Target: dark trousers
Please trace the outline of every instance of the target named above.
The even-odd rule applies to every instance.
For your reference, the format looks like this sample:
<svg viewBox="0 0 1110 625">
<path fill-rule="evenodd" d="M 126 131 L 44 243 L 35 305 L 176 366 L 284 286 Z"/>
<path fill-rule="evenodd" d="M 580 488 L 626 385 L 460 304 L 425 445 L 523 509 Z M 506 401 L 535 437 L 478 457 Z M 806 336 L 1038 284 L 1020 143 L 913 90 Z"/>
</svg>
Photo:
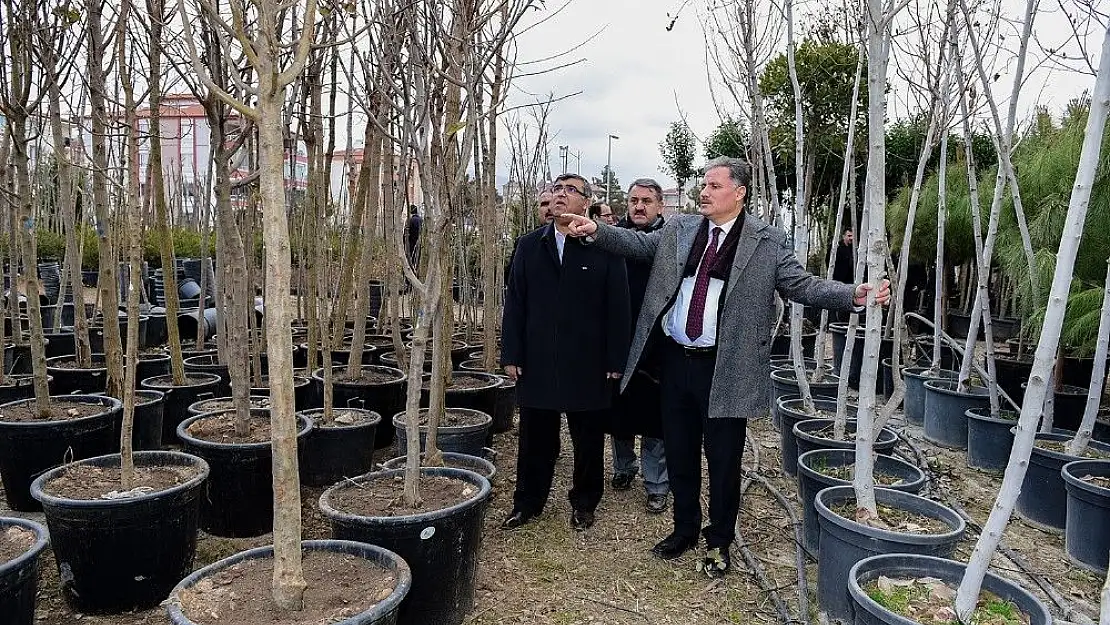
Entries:
<svg viewBox="0 0 1110 625">
<path fill-rule="evenodd" d="M 561 416 L 558 411 L 521 407 L 518 446 L 517 482 L 514 497 L 514 509 L 535 514 L 542 512 L 548 498 L 560 449 L 560 436 Z M 569 492 L 569 499 L 573 508 L 577 510 L 593 511 L 600 501 L 604 486 L 604 425 L 607 410 L 566 413 L 574 454 L 572 487 Z"/>
<path fill-rule="evenodd" d="M 708 548 L 727 547 L 735 537 L 735 524 L 740 506 L 741 464 L 746 432 L 746 420 L 739 418 L 708 418 L 709 399 L 715 361 L 714 355 L 689 355 L 677 344 L 667 338 L 664 349 L 661 385 L 662 419 L 670 485 L 674 498 L 673 515 L 675 532 L 690 537 L 695 537 L 701 528 L 702 514 L 700 502 L 701 484 L 701 458 L 703 445 L 708 466 L 709 488 L 709 524 L 703 532 Z"/>
</svg>

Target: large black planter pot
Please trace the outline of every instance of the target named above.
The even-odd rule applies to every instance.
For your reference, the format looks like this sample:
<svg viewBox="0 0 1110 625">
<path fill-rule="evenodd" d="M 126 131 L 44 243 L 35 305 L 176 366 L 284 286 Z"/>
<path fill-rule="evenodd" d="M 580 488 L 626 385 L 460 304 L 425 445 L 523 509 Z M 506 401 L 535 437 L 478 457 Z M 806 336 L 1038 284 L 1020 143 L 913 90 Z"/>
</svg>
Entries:
<svg viewBox="0 0 1110 625">
<path fill-rule="evenodd" d="M 0 385 L 0 404 L 26 399 L 34 397 L 34 377 L 30 375 L 24 375 L 11 375 L 6 378 L 4 385 Z M 53 376 L 47 376 L 47 383 L 53 395 Z"/>
<path fill-rule="evenodd" d="M 98 393 L 106 391 L 107 373 L 107 367 L 104 353 L 92 353 L 92 366 L 88 368 L 65 367 L 57 366 L 60 361 L 74 361 L 75 357 L 71 355 L 48 358 L 46 362 L 48 374 L 54 378 L 53 394 L 66 395 L 74 393 Z"/>
<path fill-rule="evenodd" d="M 323 424 L 323 408 L 303 411 L 299 414 L 313 421 L 314 426 L 303 441 L 303 446 L 300 450 L 300 474 L 303 483 L 309 486 L 329 486 L 345 478 L 357 476 L 373 470 L 373 455 L 376 431 L 380 425 L 381 416 L 375 412 L 352 408 L 337 408 L 341 410 L 356 411 L 370 417 L 367 421 L 352 425 L 336 423 Z"/>
<path fill-rule="evenodd" d="M 143 380 L 154 377 L 171 374 L 171 367 L 170 356 L 167 354 L 140 354 L 136 375 L 137 380 Z"/>
<path fill-rule="evenodd" d="M 30 345 L 26 343 L 22 345 L 6 345 L 4 349 L 4 367 L 7 372 L 15 374 L 32 374 L 31 354 Z"/>
<path fill-rule="evenodd" d="M 781 465 L 785 473 L 792 476 L 797 474 L 797 461 L 798 453 L 797 440 L 794 434 L 794 425 L 800 422 L 818 418 L 816 415 L 806 413 L 804 409 L 804 403 L 801 398 L 792 396 L 784 396 L 776 400 L 780 423 L 780 451 Z M 814 407 L 818 410 L 830 412 L 835 414 L 838 405 L 836 400 L 813 398 Z"/>
<path fill-rule="evenodd" d="M 516 407 L 516 382 L 506 376 L 498 376 L 502 379 L 496 390 L 496 398 L 494 410 L 492 415 L 491 434 L 497 434 L 510 431 L 513 427 L 513 417 Z"/>
<path fill-rule="evenodd" d="M 790 356 L 772 356 L 770 360 L 771 370 L 779 369 L 786 370 L 792 370 L 794 361 Z M 815 358 L 807 357 L 803 359 L 803 365 L 807 371 L 811 372 L 816 368 L 817 362 Z M 823 368 L 829 373 L 833 373 L 831 361 L 826 359 L 823 364 Z"/>
<path fill-rule="evenodd" d="M 92 352 L 97 353 L 103 353 L 105 348 L 105 330 L 101 320 L 99 319 L 90 323 L 89 330 L 89 339 Z M 127 328 L 128 320 L 126 314 L 121 312 L 118 318 L 118 323 L 122 347 L 126 352 L 127 344 Z M 149 318 L 145 315 L 139 315 L 139 342 L 140 348 L 144 347 L 148 345 L 147 336 L 147 325 Z"/>
<path fill-rule="evenodd" d="M 854 449 L 856 421 L 853 417 L 846 420 L 845 440 L 835 440 L 819 433 L 832 427 L 833 419 L 812 419 L 795 423 L 793 430 L 799 456 L 805 453 L 819 449 Z M 884 427 L 880 432 L 874 446 L 876 453 L 883 455 L 892 455 L 898 440 L 897 434 L 892 430 Z M 855 414 L 856 406 L 849 404 L 849 414 Z"/>
<path fill-rule="evenodd" d="M 218 412 L 194 416 L 182 421 L 177 427 L 177 436 L 183 443 L 184 452 L 203 458 L 211 467 L 211 475 L 206 485 L 200 516 L 200 525 L 203 530 L 215 536 L 236 538 L 257 536 L 272 531 L 273 522 L 272 452 L 270 440 L 254 443 L 230 443 L 209 441 L 193 437 L 187 430 L 194 422 L 222 414 Z M 298 413 L 298 446 L 312 427 L 312 422 Z M 264 409 L 252 410 L 252 418 L 269 419 L 269 411 Z"/>
<path fill-rule="evenodd" d="M 954 511 L 938 503 L 913 494 L 888 489 L 876 488 L 874 492 L 877 504 L 934 518 L 948 526 L 949 531 L 934 535 L 891 531 L 868 526 L 834 513 L 830 508 L 855 500 L 853 486 L 835 486 L 819 491 L 815 499 L 821 530 L 819 542 L 818 599 L 822 611 L 827 612 L 829 619 L 852 619 L 852 601 L 848 591 L 847 577 L 855 563 L 869 556 L 892 553 L 951 557 L 966 528 L 964 520 Z"/>
<path fill-rule="evenodd" d="M 1062 531 L 1066 528 L 1067 512 L 1067 491 L 1062 473 L 1063 465 L 1083 459 L 1054 451 L 1040 448 L 1034 445 L 1016 506 L 1017 513 L 1027 522 L 1046 531 Z M 1050 441 L 1065 443 L 1072 438 L 1071 434 L 1053 433 L 1036 433 L 1035 441 Z M 1091 440 L 1090 448 L 1110 454 L 1110 445 Z"/>
<path fill-rule="evenodd" d="M 295 409 L 299 411 L 308 410 L 312 408 L 321 407 L 315 405 L 316 396 L 314 386 L 308 377 L 299 375 L 293 375 Z M 253 397 L 269 397 L 270 393 L 267 376 L 263 376 L 262 382 L 263 386 L 250 388 L 249 395 Z"/>
<path fill-rule="evenodd" d="M 122 403 L 114 398 L 92 395 L 53 396 L 51 401 L 70 401 L 97 405 L 103 409 L 101 413 L 73 420 L 33 422 L 14 422 L 0 421 L 0 476 L 9 508 L 18 511 L 38 511 L 42 508 L 30 493 L 31 482 L 44 472 L 67 462 L 103 455 L 111 452 L 118 439 L 113 437 L 115 421 L 120 418 Z M 0 405 L 0 414 L 4 413 L 4 407 L 35 400 L 31 399 Z"/>
<path fill-rule="evenodd" d="M 132 437 L 133 450 L 156 451 L 161 449 L 165 393 L 153 390 L 141 389 L 135 391 L 136 399 Z M 113 425 L 114 433 L 114 442 L 113 453 L 119 453 L 122 428 L 122 410 Z"/>
<path fill-rule="evenodd" d="M 76 354 L 76 337 L 73 331 L 63 330 L 57 333 L 48 331 L 44 331 L 44 351 L 45 355 L 48 359 L 62 356 L 71 356 Z"/>
<path fill-rule="evenodd" d="M 337 540 L 301 541 L 302 551 L 314 551 L 345 554 L 375 563 L 393 575 L 397 581 L 395 588 L 385 599 L 376 603 L 369 609 L 332 625 L 396 625 L 399 605 L 411 589 L 412 576 L 408 566 L 396 553 L 371 544 Z M 173 625 L 199 625 L 196 621 L 190 620 L 182 611 L 179 596 L 182 591 L 195 586 L 225 569 L 246 561 L 273 558 L 273 546 L 265 546 L 238 553 L 194 572 L 184 579 L 173 589 L 167 602 L 170 621 Z M 351 597 L 354 601 L 363 597 Z"/>
<path fill-rule="evenodd" d="M 777 427 L 781 422 L 781 416 L 778 412 L 778 399 L 787 396 L 800 396 L 794 368 L 785 368 L 783 369 L 772 369 L 770 373 L 771 383 L 771 394 L 770 401 L 772 421 Z M 822 382 L 810 384 L 810 391 L 813 398 L 837 399 L 840 376 L 832 373 L 825 373 Z M 807 376 L 812 375 L 812 370 L 807 370 Z"/>
<path fill-rule="evenodd" d="M 215 396 L 216 390 L 220 382 L 219 376 L 211 373 L 192 372 L 186 374 L 186 385 L 180 386 L 174 385 L 172 376 L 168 375 L 145 379 L 140 382 L 140 388 L 161 391 L 164 395 L 162 427 L 162 441 L 167 444 L 179 442 L 176 434 L 178 425 L 188 416 L 188 407 L 200 399 Z"/>
<path fill-rule="evenodd" d="M 168 332 L 165 309 L 163 308 L 156 308 L 151 311 L 147 324 L 147 343 L 150 345 L 162 345 L 168 343 Z"/>
<path fill-rule="evenodd" d="M 200 400 L 191 404 L 187 408 L 187 417 L 218 412 L 223 412 L 234 408 L 233 398 L 225 397 L 209 398 Z M 248 396 L 248 401 L 250 409 L 268 409 L 270 406 L 270 398 L 259 396 Z"/>
<path fill-rule="evenodd" d="M 958 375 L 957 371 L 943 369 L 930 372 L 928 367 L 921 366 L 903 368 L 903 375 L 906 388 L 903 406 L 907 422 L 912 425 L 923 425 L 925 410 L 924 406 L 925 398 L 924 383 L 931 379 L 955 379 Z"/>
<path fill-rule="evenodd" d="M 849 387 L 858 390 L 864 350 L 865 337 L 862 326 L 856 331 L 855 344 L 849 369 Z M 842 356 L 847 343 L 847 337 L 848 323 L 840 322 L 838 323 L 830 323 L 828 327 L 829 331 L 832 335 L 834 365 L 834 372 L 839 373 L 841 369 Z M 883 338 L 880 349 L 880 360 L 891 357 L 893 352 L 893 343 L 891 339 Z"/>
<path fill-rule="evenodd" d="M 798 494 L 803 510 L 803 548 L 813 557 L 817 558 L 820 539 L 820 527 L 814 501 L 818 492 L 828 487 L 834 486 L 851 485 L 850 481 L 842 480 L 822 473 L 820 468 L 837 468 L 855 465 L 855 451 L 851 449 L 821 449 L 805 453 L 798 458 L 797 467 Z M 878 454 L 875 458 L 874 473 L 900 478 L 903 483 L 884 487 L 884 488 L 917 494 L 926 484 L 926 476 L 921 469 L 900 459 Z"/>
<path fill-rule="evenodd" d="M 183 484 L 154 493 L 145 493 L 122 499 L 75 500 L 50 494 L 43 490 L 51 480 L 59 478 L 77 464 L 119 469 L 121 456 L 115 454 L 89 459 L 54 469 L 36 479 L 31 488 L 32 495 L 42 503 L 60 576 L 63 593 L 75 610 L 85 613 L 114 613 L 157 606 L 180 580 L 191 571 L 196 546 L 198 521 L 203 485 L 209 474 L 209 466 L 200 458 L 176 452 L 145 451 L 134 454 L 135 467 L 190 467 L 198 474 Z"/>
<path fill-rule="evenodd" d="M 956 588 L 963 579 L 967 565 L 961 562 L 925 555 L 899 554 L 882 554 L 859 560 L 848 573 L 848 591 L 852 600 L 855 618 L 854 625 L 915 625 L 916 622 L 892 613 L 870 598 L 862 588 L 880 577 L 918 579 L 929 577 L 938 579 Z M 988 571 L 983 581 L 982 590 L 990 592 L 1002 599 L 1015 605 L 1018 610 L 1029 617 L 1028 625 L 1050 625 L 1054 622 L 1049 611 L 1034 595 L 1015 583 L 998 576 Z"/>
<path fill-rule="evenodd" d="M 926 439 L 941 446 L 958 449 L 967 449 L 968 426 L 966 412 L 971 409 L 988 407 L 989 403 L 988 390 L 984 387 L 969 387 L 967 392 L 959 392 L 957 380 L 932 379 L 924 383 L 925 399 L 925 409 L 924 434 Z"/>
<path fill-rule="evenodd" d="M 791 355 L 791 335 L 783 335 L 775 336 L 772 341 L 771 355 Z M 807 333 L 803 332 L 801 339 L 803 351 L 803 356 L 809 358 L 813 358 L 817 334 L 816 330 Z"/>
<path fill-rule="evenodd" d="M 1016 357 L 996 356 L 995 361 L 996 368 L 995 373 L 999 387 L 1020 406 L 1023 401 L 1026 383 L 1031 372 L 1033 361 L 1031 354 L 1020 359 Z"/>
<path fill-rule="evenodd" d="M 445 467 L 460 468 L 475 472 L 484 477 L 492 483 L 494 478 L 497 474 L 497 469 L 491 461 L 483 457 L 451 452 L 441 452 Z M 383 470 L 403 469 L 406 465 L 407 456 L 399 456 L 379 464 Z M 420 455 L 422 463 L 425 455 L 422 451 Z"/>
<path fill-rule="evenodd" d="M 231 396 L 230 374 L 226 363 L 220 363 L 216 354 L 209 355 L 199 355 L 184 358 L 183 362 L 186 373 L 196 373 L 215 374 L 221 380 L 213 391 L 217 397 L 224 397 Z"/>
<path fill-rule="evenodd" d="M 399 369 L 384 366 L 368 365 L 363 367 L 363 371 L 371 371 L 390 375 L 393 379 L 383 382 L 345 382 L 333 381 L 333 405 L 337 407 L 346 407 L 370 410 L 382 415 L 392 415 L 404 409 L 407 375 Z M 394 434 L 390 427 L 377 427 L 376 432 L 375 449 L 387 448 L 393 442 Z M 316 385 L 318 396 L 323 397 L 323 369 L 319 368 L 311 374 Z M 336 368 L 333 374 L 337 377 L 345 372 L 345 368 Z"/>
<path fill-rule="evenodd" d="M 1061 471 L 1067 491 L 1067 512 L 1065 532 L 1066 551 L 1070 559 L 1087 569 L 1105 575 L 1110 561 L 1110 488 L 1101 487 L 1083 478 L 1091 476 L 1110 479 L 1110 460 L 1095 461 L 1077 461 L 1066 464 Z"/>
<path fill-rule="evenodd" d="M 1088 394 L 1088 389 L 1084 387 L 1064 385 L 1054 391 L 1053 418 L 1053 428 L 1075 431 L 1079 429 L 1086 406 Z"/>
<path fill-rule="evenodd" d="M 992 472 L 1003 472 L 1008 463 L 1014 439 L 1012 428 L 1016 425 L 1018 413 L 1007 410 L 1001 411 L 1003 416 L 999 418 L 991 417 L 989 408 L 974 408 L 966 411 L 968 432 L 967 447 L 967 463 L 969 467 Z"/>
<path fill-rule="evenodd" d="M 396 517 L 368 517 L 334 509 L 330 497 L 339 490 L 355 487 L 367 480 L 390 480 L 403 474 L 403 470 L 383 471 L 340 483 L 325 491 L 320 498 L 320 508 L 332 525 L 332 533 L 335 538 L 379 545 L 395 552 L 407 562 L 412 571 L 412 589 L 400 608 L 398 625 L 460 625 L 474 602 L 474 591 L 483 523 L 491 491 L 489 480 L 476 473 L 462 469 L 446 468 L 422 468 L 421 476 L 442 476 L 460 480 L 473 486 L 475 491 L 471 498 L 447 509 Z"/>
<path fill-rule="evenodd" d="M 379 353 L 378 360 L 383 366 L 400 369 L 400 366 L 395 352 L 391 350 Z M 423 368 L 425 373 L 430 373 L 433 365 L 432 361 L 430 357 L 426 357 L 424 363 Z M 406 374 L 408 370 L 406 367 Z"/>
<path fill-rule="evenodd" d="M 30 549 L 12 560 L 0 563 L 0 612 L 8 625 L 33 625 L 38 582 L 39 558 L 47 545 L 47 529 L 40 524 L 19 518 L 0 517 L 0 533 L 12 527 L 18 527 L 34 533 L 35 539 Z"/>
<path fill-rule="evenodd" d="M 478 379 L 482 385 L 474 388 L 453 388 L 449 387 L 445 388 L 444 406 L 450 408 L 465 408 L 482 412 L 488 415 L 492 415 L 496 409 L 498 390 L 502 379 L 499 375 L 482 372 L 474 372 L 454 371 L 451 376 L 465 376 L 472 379 Z M 425 375 L 422 386 L 420 406 L 424 408 L 428 407 L 430 394 L 428 390 L 430 375 Z"/>
<path fill-rule="evenodd" d="M 451 411 L 461 411 L 481 418 L 481 421 L 475 424 L 462 426 L 447 426 L 441 423 L 437 431 L 437 437 L 438 446 L 441 451 L 480 456 L 485 445 L 492 420 L 488 413 L 468 408 L 450 408 Z M 406 434 L 405 411 L 396 414 L 393 418 L 398 453 L 402 455 L 407 454 L 407 439 Z M 420 449 L 424 452 L 427 436 L 427 428 L 421 425 L 420 432 Z M 427 409 L 423 408 L 419 410 L 421 416 L 426 415 Z"/>
</svg>

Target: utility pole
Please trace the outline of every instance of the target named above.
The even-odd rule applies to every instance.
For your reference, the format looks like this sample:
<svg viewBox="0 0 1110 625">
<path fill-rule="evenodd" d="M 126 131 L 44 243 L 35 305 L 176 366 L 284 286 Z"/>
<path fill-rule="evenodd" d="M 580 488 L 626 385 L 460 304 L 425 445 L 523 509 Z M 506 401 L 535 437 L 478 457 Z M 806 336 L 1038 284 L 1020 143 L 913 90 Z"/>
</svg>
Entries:
<svg viewBox="0 0 1110 625">
<path fill-rule="evenodd" d="M 581 152 L 580 150 L 575 153 L 576 161 L 576 173 L 581 176 Z"/>
<path fill-rule="evenodd" d="M 568 169 L 568 158 L 569 146 L 561 145 L 559 148 L 563 166 L 561 172 L 566 173 Z"/>
<path fill-rule="evenodd" d="M 606 189 L 605 201 L 608 205 L 610 201 L 610 196 L 611 180 L 612 176 L 611 171 L 611 163 L 612 141 L 614 139 L 619 139 L 617 135 L 610 134 L 608 137 L 608 147 L 606 171 L 606 181 L 605 179 Z"/>
</svg>

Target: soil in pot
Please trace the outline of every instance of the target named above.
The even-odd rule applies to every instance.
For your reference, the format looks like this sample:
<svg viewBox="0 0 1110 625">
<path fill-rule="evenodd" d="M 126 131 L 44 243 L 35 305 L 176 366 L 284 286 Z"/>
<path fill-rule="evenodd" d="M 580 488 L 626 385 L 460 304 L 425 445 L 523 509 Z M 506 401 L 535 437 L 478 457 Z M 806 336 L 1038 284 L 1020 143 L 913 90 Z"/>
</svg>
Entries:
<svg viewBox="0 0 1110 625">
<path fill-rule="evenodd" d="M 370 516 L 332 504 L 348 491 L 360 491 L 377 481 L 390 488 L 373 505 L 380 507 L 382 502 L 402 500 L 403 470 L 385 471 L 342 482 L 324 492 L 320 499 L 321 511 L 332 522 L 332 532 L 336 538 L 376 544 L 395 552 L 407 562 L 413 572 L 412 588 L 398 615 L 398 625 L 460 625 L 473 605 L 479 551 L 485 513 L 488 506 L 490 487 L 488 480 L 473 472 L 457 469 L 421 468 L 421 484 L 432 478 L 448 478 L 450 486 L 444 494 L 454 501 L 469 487 L 473 493 L 452 507 L 433 510 L 426 499 L 423 510 L 399 510 L 395 516 Z"/>
<path fill-rule="evenodd" d="M 442 452 L 442 459 L 445 467 L 469 470 L 481 475 L 492 482 L 497 473 L 495 465 L 488 459 L 467 454 L 461 454 L 449 452 Z M 386 470 L 405 468 L 407 456 L 401 456 L 381 463 L 381 467 Z M 420 454 L 422 466 L 425 458 L 425 453 Z"/>
<path fill-rule="evenodd" d="M 273 557 L 243 560 L 214 573 L 202 582 L 176 592 L 176 602 L 189 621 L 206 625 L 302 625 L 335 622 L 356 616 L 391 596 L 399 583 L 397 574 L 366 559 L 344 553 L 312 550 L 306 550 L 301 557 L 306 588 L 303 609 L 296 612 L 280 611 L 274 605 L 272 591 Z"/>
<path fill-rule="evenodd" d="M 358 376 L 351 376 L 345 368 L 336 368 L 333 384 L 333 406 L 338 407 L 367 409 L 382 415 L 392 415 L 404 409 L 406 374 L 398 369 L 381 366 L 364 366 L 360 368 Z M 380 427 L 376 429 L 375 448 L 380 449 L 388 446 L 393 442 L 394 434 L 390 427 Z M 312 375 L 317 391 L 317 397 L 323 397 L 323 368 L 314 371 Z"/>
<path fill-rule="evenodd" d="M 37 523 L 20 519 L 0 517 L 0 612 L 6 625 L 33 625 L 39 573 L 39 558 L 47 544 L 47 529 Z"/>
<path fill-rule="evenodd" d="M 191 570 L 195 549 L 200 501 L 209 469 L 202 459 L 174 452 L 142 452 L 135 454 L 135 489 L 124 492 L 121 485 L 120 455 L 114 454 L 67 465 L 43 474 L 32 486 L 32 493 L 43 505 L 65 597 L 75 609 L 85 613 L 112 613 L 152 607 L 160 603 L 179 580 Z"/>
<path fill-rule="evenodd" d="M 163 407 L 163 425 L 162 438 L 164 442 L 177 442 L 176 428 L 189 415 L 188 407 L 202 398 L 216 396 L 217 389 L 221 382 L 220 376 L 214 373 L 194 372 L 186 372 L 184 386 L 176 386 L 172 376 L 168 375 L 145 379 L 139 383 L 142 388 L 162 391 L 165 395 Z"/>
<path fill-rule="evenodd" d="M 34 397 L 34 377 L 29 375 L 10 375 L 5 378 L 5 383 L 0 386 L 0 404 Z M 53 381 L 53 376 L 48 376 L 48 386 L 52 387 Z"/>
<path fill-rule="evenodd" d="M 300 472 L 303 483 L 312 486 L 328 486 L 346 477 L 353 477 L 373 470 L 373 454 L 376 435 L 381 419 L 380 414 L 370 411 L 351 408 L 333 408 L 331 421 L 324 421 L 323 409 L 304 411 L 303 415 L 313 420 L 314 426 L 302 443 Z"/>
<path fill-rule="evenodd" d="M 205 414 L 213 412 L 219 412 L 236 409 L 233 398 L 214 398 L 199 401 L 190 405 L 188 409 L 191 415 Z M 252 396 L 247 398 L 250 409 L 266 409 L 270 407 L 270 397 Z"/>
<path fill-rule="evenodd" d="M 446 408 L 440 422 L 437 438 L 438 445 L 441 451 L 460 453 L 478 456 L 485 444 L 492 418 L 486 413 L 466 408 Z M 407 453 L 407 445 L 405 413 L 401 412 L 394 416 L 393 420 L 398 452 L 401 456 Z M 427 409 L 421 408 L 419 415 L 421 452 L 425 448 L 427 433 Z"/>
<path fill-rule="evenodd" d="M 0 472 L 8 505 L 15 511 L 36 511 L 42 508 L 29 492 L 32 481 L 47 470 L 66 462 L 110 453 L 119 440 L 114 434 L 114 421 L 118 419 L 123 405 L 117 400 L 98 396 L 68 396 L 52 398 L 50 414 L 40 414 L 33 400 L 24 400 L 0 406 Z"/>
<path fill-rule="evenodd" d="M 929 577 L 917 578 L 891 577 L 881 576 L 861 588 L 869 597 L 885 609 L 922 625 L 949 625 L 959 622 L 952 607 L 955 600 L 956 588 L 936 578 Z M 1028 616 L 1021 613 L 1016 605 L 987 591 L 982 591 L 971 620 L 975 625 L 1026 625 L 1029 621 Z"/>
<path fill-rule="evenodd" d="M 949 526 L 940 520 L 930 516 L 915 513 L 889 506 L 877 505 L 878 518 L 870 519 L 865 523 L 871 527 L 894 532 L 902 532 L 918 534 L 940 534 L 948 531 Z M 845 519 L 856 519 L 856 504 L 852 501 L 829 507 L 834 512 Z"/>
<path fill-rule="evenodd" d="M 1082 459 L 1065 453 L 1066 445 L 1072 434 L 1048 433 L 1037 433 L 1025 476 L 1017 502 L 1016 511 L 1026 522 L 1045 530 L 1057 532 L 1065 529 L 1067 512 L 1067 495 L 1062 469 L 1067 463 Z M 1097 459 L 1099 455 L 1110 453 L 1110 445 L 1093 441 L 1088 446 L 1085 457 Z"/>
<path fill-rule="evenodd" d="M 55 379 L 54 387 L 52 392 L 58 395 L 68 395 L 76 392 L 87 393 L 105 392 L 107 379 L 107 367 L 104 354 L 94 353 L 91 360 L 91 366 L 87 368 L 80 367 L 74 356 L 64 356 L 47 359 L 47 370 Z"/>
<path fill-rule="evenodd" d="M 401 497 L 397 497 L 397 493 L 403 489 L 403 475 L 399 475 L 387 480 L 374 480 L 363 483 L 361 488 L 347 489 L 338 492 L 330 499 L 331 505 L 338 509 L 363 516 L 374 517 L 391 517 L 404 516 L 424 511 L 444 510 L 459 504 L 475 496 L 480 491 L 477 487 L 465 481 L 445 476 L 422 476 L 420 480 L 420 495 L 423 503 L 416 509 L 408 508 Z"/>
<path fill-rule="evenodd" d="M 231 443 L 235 444 L 268 442 L 270 438 L 270 424 L 268 419 L 252 418 L 248 421 L 248 431 L 244 434 L 236 433 L 236 416 L 232 413 L 220 413 L 218 414 L 209 414 L 206 418 L 195 421 L 184 430 L 191 436 L 206 441 L 216 443 Z"/>
<path fill-rule="evenodd" d="M 812 419 L 796 423 L 794 427 L 798 455 L 817 449 L 855 449 L 855 419 L 849 418 L 846 422 L 844 439 L 840 440 L 833 438 L 834 428 L 834 421 L 830 419 Z M 888 428 L 883 428 L 880 432 L 874 446 L 876 453 L 883 455 L 891 455 L 898 441 L 897 434 Z"/>
<path fill-rule="evenodd" d="M 781 465 L 785 473 L 792 476 L 797 474 L 797 460 L 798 452 L 797 441 L 794 435 L 794 425 L 799 422 L 812 419 L 835 419 L 837 404 L 835 400 L 831 401 L 814 398 L 814 413 L 804 413 L 804 402 L 799 398 L 792 399 L 787 395 L 776 400 L 779 416 L 780 450 Z"/>
</svg>

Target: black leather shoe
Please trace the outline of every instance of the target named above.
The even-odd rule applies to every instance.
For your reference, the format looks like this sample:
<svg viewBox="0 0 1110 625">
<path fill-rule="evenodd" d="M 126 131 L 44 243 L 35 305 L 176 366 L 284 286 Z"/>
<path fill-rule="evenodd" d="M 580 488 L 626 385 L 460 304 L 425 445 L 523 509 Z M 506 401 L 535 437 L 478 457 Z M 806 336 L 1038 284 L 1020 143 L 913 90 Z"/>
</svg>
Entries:
<svg viewBox="0 0 1110 625">
<path fill-rule="evenodd" d="M 510 515 L 501 525 L 501 530 L 513 530 L 529 523 L 538 515 L 523 511 L 514 509 L 510 514 Z"/>
<path fill-rule="evenodd" d="M 612 489 L 618 491 L 630 490 L 635 475 L 631 473 L 616 473 L 612 478 L 610 484 Z"/>
<path fill-rule="evenodd" d="M 731 559 L 728 547 L 721 548 L 708 548 L 703 557 L 699 559 L 696 565 L 697 570 L 704 573 L 711 578 L 719 578 L 724 576 L 731 568 Z"/>
<path fill-rule="evenodd" d="M 574 510 L 570 518 L 570 526 L 577 531 L 583 531 L 594 525 L 595 521 L 595 514 L 593 511 L 581 510 Z"/>
<path fill-rule="evenodd" d="M 672 533 L 655 545 L 651 550 L 654 555 L 662 559 L 668 560 L 677 558 L 697 545 L 698 540 L 697 536 L 690 536 L 676 533 Z"/>
<path fill-rule="evenodd" d="M 659 514 L 665 511 L 668 507 L 668 496 L 665 494 L 649 494 L 647 498 L 646 507 L 647 512 L 654 514 Z"/>
</svg>

